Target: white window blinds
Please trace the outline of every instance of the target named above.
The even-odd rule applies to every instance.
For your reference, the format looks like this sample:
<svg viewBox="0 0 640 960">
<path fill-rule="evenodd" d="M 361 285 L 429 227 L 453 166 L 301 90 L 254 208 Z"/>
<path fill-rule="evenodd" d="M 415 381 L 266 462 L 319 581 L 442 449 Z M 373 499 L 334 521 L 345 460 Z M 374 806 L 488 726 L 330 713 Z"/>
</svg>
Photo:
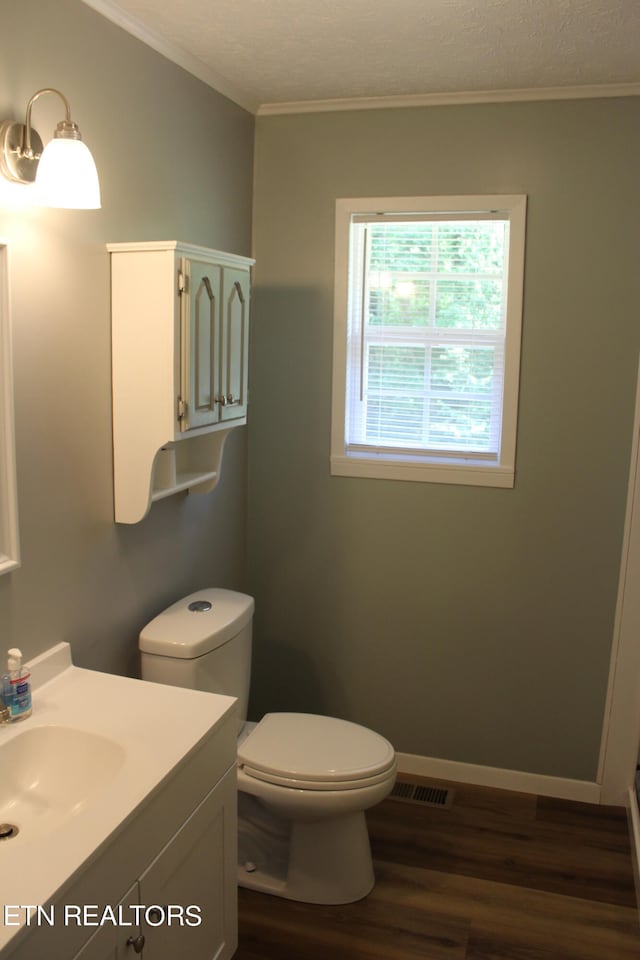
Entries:
<svg viewBox="0 0 640 960">
<path fill-rule="evenodd" d="M 500 452 L 504 375 L 509 237 L 509 215 L 488 212 L 480 214 L 354 214 L 351 218 L 345 430 L 345 451 L 357 453 L 442 456 L 476 460 L 498 460 Z"/>
</svg>

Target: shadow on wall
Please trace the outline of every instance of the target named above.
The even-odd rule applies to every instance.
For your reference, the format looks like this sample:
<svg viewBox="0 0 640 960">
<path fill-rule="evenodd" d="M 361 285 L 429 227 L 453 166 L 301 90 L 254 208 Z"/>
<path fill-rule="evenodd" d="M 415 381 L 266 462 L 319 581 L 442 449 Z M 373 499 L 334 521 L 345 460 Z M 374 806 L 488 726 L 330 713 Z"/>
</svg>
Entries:
<svg viewBox="0 0 640 960">
<path fill-rule="evenodd" d="M 307 712 L 309 703 L 315 703 L 320 694 L 321 686 L 315 677 L 311 660 L 305 652 L 283 643 L 259 642 L 254 624 L 252 667 L 252 679 L 249 706 L 249 720 L 259 720 L 265 713 L 277 711 Z M 269 680 L 266 684 L 259 680 L 268 676 Z M 268 699 L 263 696 L 266 688 L 269 692 Z"/>
<path fill-rule="evenodd" d="M 325 483 L 328 472 L 328 439 L 330 427 L 332 304 L 317 288 L 255 288 L 253 294 L 250 375 L 252 405 L 249 414 L 249 591 L 256 596 L 256 616 L 254 624 L 252 687 L 248 716 L 255 721 L 270 711 L 323 712 L 326 706 L 319 669 L 304 649 L 305 637 L 299 635 L 298 623 L 306 621 L 295 598 L 304 595 L 301 582 L 309 578 L 317 584 L 318 545 L 315 535 L 314 499 L 317 485 Z M 347 701 L 338 691 L 339 703 Z M 281 606 L 286 596 L 286 610 Z"/>
<path fill-rule="evenodd" d="M 77 666 L 140 677 L 138 633 L 146 623 L 175 601 L 200 588 L 218 586 L 243 589 L 245 501 L 246 435 L 242 427 L 229 437 L 219 485 L 208 494 L 181 493 L 153 504 L 148 515 L 135 525 L 109 523 L 110 553 L 106 559 L 98 555 L 77 555 L 78 568 L 68 571 L 73 580 L 80 580 L 80 564 L 91 573 L 89 584 L 74 600 L 74 619 L 60 638 L 71 642 L 74 662 Z M 109 617 L 95 617 L 106 596 L 110 599 Z"/>
<path fill-rule="evenodd" d="M 323 684 L 318 676 L 312 660 L 304 651 L 284 643 L 256 640 L 256 633 L 254 629 L 251 695 L 249 705 L 249 719 L 257 721 L 269 712 L 292 712 L 328 714 L 343 716 L 342 712 L 336 708 L 336 702 L 344 704 L 345 710 L 348 701 L 337 677 L 333 676 L 332 705 L 327 704 L 323 694 Z"/>
</svg>

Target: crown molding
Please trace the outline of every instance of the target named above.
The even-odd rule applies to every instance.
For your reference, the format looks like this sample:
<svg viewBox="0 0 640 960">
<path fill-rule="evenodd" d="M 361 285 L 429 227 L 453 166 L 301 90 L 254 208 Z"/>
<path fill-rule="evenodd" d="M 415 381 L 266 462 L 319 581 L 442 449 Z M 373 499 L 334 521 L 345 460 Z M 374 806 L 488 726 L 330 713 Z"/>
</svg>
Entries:
<svg viewBox="0 0 640 960">
<path fill-rule="evenodd" d="M 607 98 L 640 96 L 640 83 L 627 83 L 623 84 L 591 85 L 568 87 L 456 92 L 436 94 L 415 94 L 381 97 L 369 97 L 269 103 L 260 105 L 257 110 L 257 116 L 268 116 L 284 114 L 309 113 L 356 110 L 405 108 L 411 107 L 513 102 Z"/>
<path fill-rule="evenodd" d="M 82 0 L 83 3 L 221 94 L 251 113 L 259 116 L 378 109 L 392 109 L 412 107 L 514 102 L 585 99 L 640 96 L 640 83 L 627 83 L 546 88 L 515 89 L 371 97 L 350 97 L 330 99 L 267 103 L 260 104 L 259 99 L 209 68 L 204 62 L 163 37 L 123 10 L 112 0 Z"/>
<path fill-rule="evenodd" d="M 257 112 L 258 100 L 249 93 L 209 68 L 205 63 L 188 53 L 176 44 L 164 38 L 127 13 L 111 0 L 82 0 L 83 3 L 183 69 L 216 91 L 234 102 L 252 114 Z"/>
</svg>

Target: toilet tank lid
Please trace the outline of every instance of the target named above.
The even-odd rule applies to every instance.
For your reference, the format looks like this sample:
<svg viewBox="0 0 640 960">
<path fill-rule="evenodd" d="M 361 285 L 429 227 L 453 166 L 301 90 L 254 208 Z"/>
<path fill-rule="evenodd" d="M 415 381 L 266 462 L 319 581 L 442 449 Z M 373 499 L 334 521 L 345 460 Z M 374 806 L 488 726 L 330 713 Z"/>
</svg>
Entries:
<svg viewBox="0 0 640 960">
<path fill-rule="evenodd" d="M 195 592 L 176 602 L 153 619 L 143 628 L 139 636 L 139 650 L 145 653 L 184 659 L 192 659 L 201 656 L 222 645 L 238 634 L 252 619 L 254 608 L 254 599 L 248 595 L 220 588 L 210 588 Z"/>
</svg>

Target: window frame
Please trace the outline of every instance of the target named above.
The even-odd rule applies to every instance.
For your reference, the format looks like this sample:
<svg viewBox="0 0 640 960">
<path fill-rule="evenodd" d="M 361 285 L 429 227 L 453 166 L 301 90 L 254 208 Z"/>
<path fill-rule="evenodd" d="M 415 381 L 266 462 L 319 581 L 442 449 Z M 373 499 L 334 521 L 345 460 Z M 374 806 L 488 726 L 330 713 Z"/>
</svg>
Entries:
<svg viewBox="0 0 640 960">
<path fill-rule="evenodd" d="M 334 322 L 331 449 L 330 463 L 331 474 L 335 476 L 372 478 L 506 487 L 514 487 L 520 362 L 527 196 L 522 194 L 508 195 L 354 198 L 336 199 L 335 248 Z M 509 218 L 509 233 L 502 417 L 498 458 L 494 461 L 443 453 L 375 451 L 358 452 L 347 449 L 346 425 L 350 284 L 353 219 L 382 214 L 450 214 L 455 217 L 476 217 L 498 212 Z"/>
</svg>

